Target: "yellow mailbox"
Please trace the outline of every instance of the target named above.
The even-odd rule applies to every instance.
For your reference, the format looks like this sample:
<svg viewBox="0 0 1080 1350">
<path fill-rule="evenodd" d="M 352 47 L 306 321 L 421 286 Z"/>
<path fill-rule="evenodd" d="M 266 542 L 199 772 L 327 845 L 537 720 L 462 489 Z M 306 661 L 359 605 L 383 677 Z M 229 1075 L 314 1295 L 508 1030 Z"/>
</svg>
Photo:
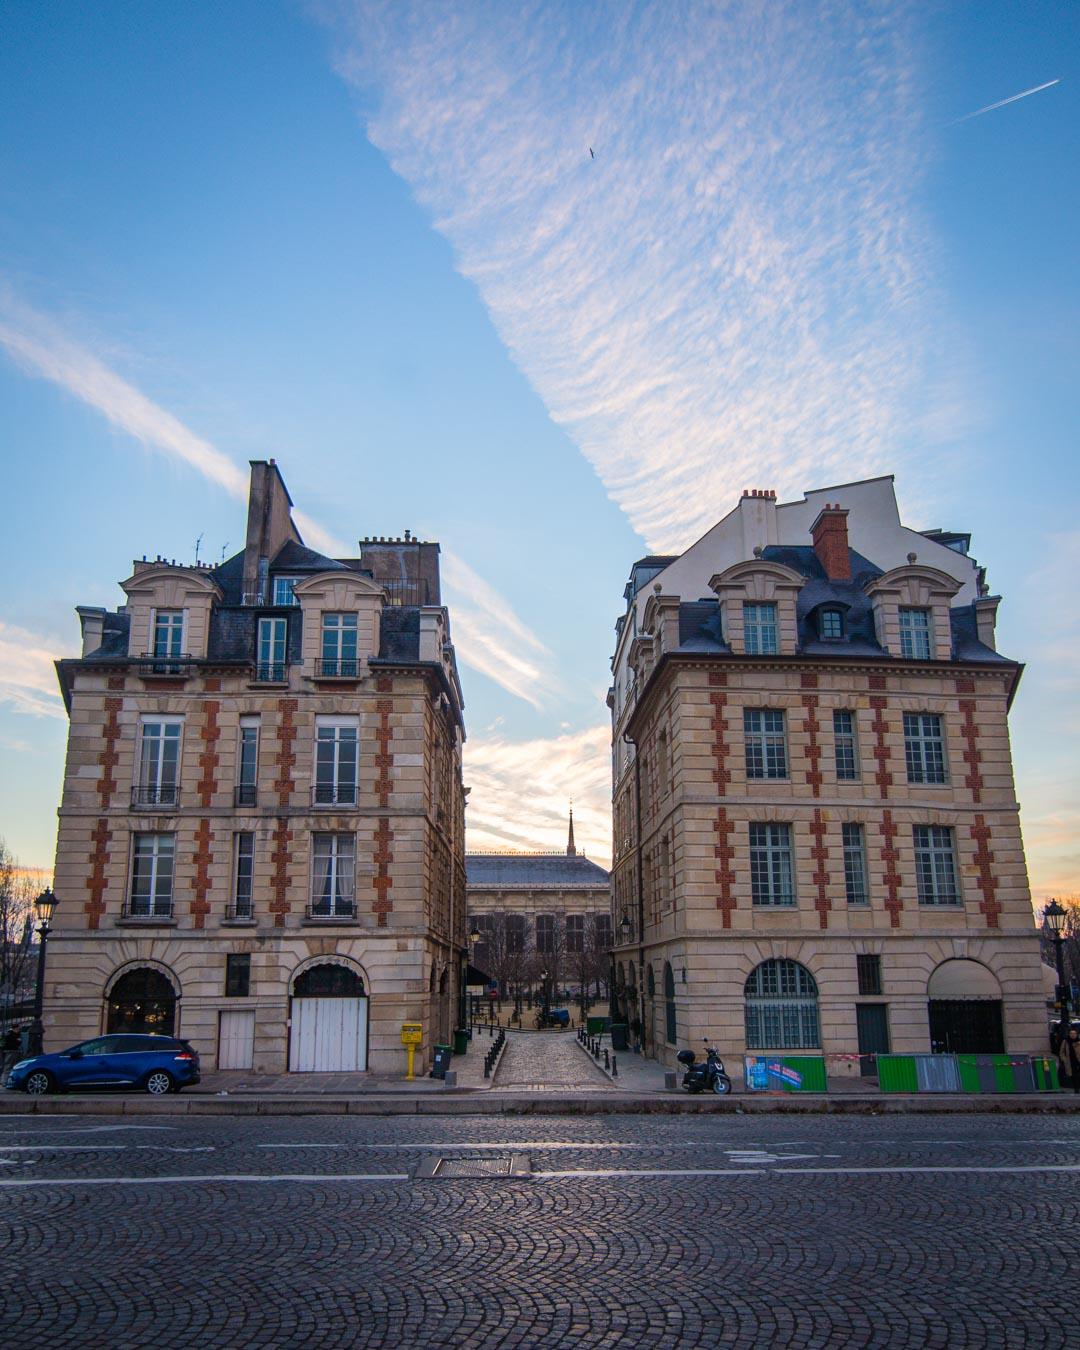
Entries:
<svg viewBox="0 0 1080 1350">
<path fill-rule="evenodd" d="M 406 1022 L 402 1024 L 401 1039 L 407 1053 L 407 1070 L 406 1077 L 407 1081 L 414 1079 L 414 1058 L 417 1046 L 422 1043 L 422 1023 L 416 1022 Z"/>
</svg>

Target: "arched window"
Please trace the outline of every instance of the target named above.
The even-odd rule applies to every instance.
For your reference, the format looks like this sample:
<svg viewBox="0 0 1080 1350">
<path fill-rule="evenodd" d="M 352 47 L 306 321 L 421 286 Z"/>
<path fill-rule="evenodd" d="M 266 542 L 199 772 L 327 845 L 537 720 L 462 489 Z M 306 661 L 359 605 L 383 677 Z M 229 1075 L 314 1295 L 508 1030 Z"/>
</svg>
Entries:
<svg viewBox="0 0 1080 1350">
<path fill-rule="evenodd" d="M 664 983 L 666 1032 L 666 1041 L 673 1046 L 677 1043 L 677 1013 L 675 999 L 675 985 L 673 972 L 670 963 L 665 962 L 663 979 Z"/>
<path fill-rule="evenodd" d="M 293 986 L 293 995 L 298 998 L 356 998 L 365 996 L 364 982 L 358 974 L 345 966 L 329 963 L 315 965 L 302 972 L 296 979 Z"/>
<path fill-rule="evenodd" d="M 820 1049 L 820 1037 L 817 987 L 813 977 L 805 967 L 791 959 L 772 959 L 759 964 L 746 981 L 745 990 L 746 1049 Z"/>
<path fill-rule="evenodd" d="M 160 971 L 152 967 L 138 967 L 127 972 L 117 980 L 108 996 L 107 1030 L 108 1034 L 119 1033 L 152 1034 L 173 1035 L 175 1028 L 176 992 L 170 980 Z"/>
</svg>

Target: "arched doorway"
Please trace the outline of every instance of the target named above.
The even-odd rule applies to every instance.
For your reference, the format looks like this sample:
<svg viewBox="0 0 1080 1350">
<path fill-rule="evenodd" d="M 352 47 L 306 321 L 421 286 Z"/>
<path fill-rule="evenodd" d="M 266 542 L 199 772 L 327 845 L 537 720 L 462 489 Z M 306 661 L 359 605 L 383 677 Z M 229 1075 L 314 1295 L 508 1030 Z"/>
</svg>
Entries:
<svg viewBox="0 0 1080 1350">
<path fill-rule="evenodd" d="M 340 959 L 317 961 L 305 967 L 294 977 L 290 1007 L 289 1072 L 338 1072 L 363 1071 L 367 1068 L 368 1001 L 363 978 L 357 969 Z"/>
<path fill-rule="evenodd" d="M 1000 986 L 994 974 L 979 962 L 964 958 L 948 959 L 935 969 L 928 982 L 928 1008 L 931 1051 L 937 1053 L 996 1054 L 1005 1052 L 1003 1016 Z"/>
<path fill-rule="evenodd" d="M 675 999 L 675 984 L 673 971 L 669 962 L 665 962 L 663 975 L 665 1010 L 665 1034 L 667 1043 L 674 1046 L 677 1042 L 677 1011 Z"/>
<path fill-rule="evenodd" d="M 107 1015 L 106 1030 L 108 1034 L 125 1033 L 175 1035 L 177 992 L 172 982 L 162 971 L 150 966 L 139 966 L 126 971 L 114 981 L 107 995 Z"/>
<path fill-rule="evenodd" d="M 820 1035 L 817 986 L 813 976 L 806 968 L 794 960 L 783 958 L 763 961 L 751 973 L 744 986 L 746 1038 L 746 1049 L 820 1049 Z"/>
</svg>

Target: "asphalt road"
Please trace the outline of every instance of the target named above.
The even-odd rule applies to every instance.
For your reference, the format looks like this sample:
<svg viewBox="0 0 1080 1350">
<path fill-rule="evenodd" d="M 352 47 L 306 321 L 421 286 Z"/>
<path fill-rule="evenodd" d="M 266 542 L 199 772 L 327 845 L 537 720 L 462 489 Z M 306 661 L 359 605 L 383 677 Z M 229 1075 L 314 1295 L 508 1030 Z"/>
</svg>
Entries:
<svg viewBox="0 0 1080 1350">
<path fill-rule="evenodd" d="M 182 1118 L 114 1123 L 103 1117 L 0 1118 L 0 1340 L 6 1347 L 341 1346 L 433 1347 L 940 1346 L 1075 1347 L 1080 1341 L 1077 1204 L 1080 1193 L 1080 1119 L 991 1117 L 768 1117 Z M 497 1175 L 514 1158 L 529 1176 Z"/>
</svg>

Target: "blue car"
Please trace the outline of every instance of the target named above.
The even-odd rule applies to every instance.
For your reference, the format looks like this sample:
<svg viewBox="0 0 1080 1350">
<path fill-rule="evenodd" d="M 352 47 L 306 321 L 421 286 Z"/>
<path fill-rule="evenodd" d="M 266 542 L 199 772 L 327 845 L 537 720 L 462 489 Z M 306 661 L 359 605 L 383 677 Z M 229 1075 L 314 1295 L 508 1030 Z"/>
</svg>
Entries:
<svg viewBox="0 0 1080 1350">
<path fill-rule="evenodd" d="M 137 1087 L 153 1095 L 163 1095 L 200 1082 L 199 1053 L 186 1041 L 159 1035 L 133 1034 L 114 1034 L 88 1040 L 57 1053 L 40 1055 L 16 1063 L 9 1075 L 7 1087 L 34 1095 L 82 1088 Z"/>
</svg>

